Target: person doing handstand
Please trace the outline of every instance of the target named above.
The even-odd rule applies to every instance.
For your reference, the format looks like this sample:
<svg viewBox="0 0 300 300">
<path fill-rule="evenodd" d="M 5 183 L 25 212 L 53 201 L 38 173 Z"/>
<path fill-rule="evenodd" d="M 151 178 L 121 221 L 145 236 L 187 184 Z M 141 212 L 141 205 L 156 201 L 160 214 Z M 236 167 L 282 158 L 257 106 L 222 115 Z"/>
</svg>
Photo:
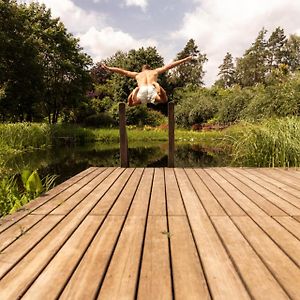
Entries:
<svg viewBox="0 0 300 300">
<path fill-rule="evenodd" d="M 133 78 L 137 81 L 137 86 L 131 93 L 128 98 L 128 105 L 131 106 L 148 103 L 166 103 L 168 99 L 165 90 L 157 83 L 158 75 L 163 73 L 183 63 L 191 60 L 193 58 L 190 56 L 185 58 L 171 63 L 162 67 L 157 68 L 152 70 L 148 65 L 143 65 L 141 72 L 134 72 L 115 67 L 109 67 L 104 64 L 101 65 L 105 69 L 128 77 Z"/>
</svg>

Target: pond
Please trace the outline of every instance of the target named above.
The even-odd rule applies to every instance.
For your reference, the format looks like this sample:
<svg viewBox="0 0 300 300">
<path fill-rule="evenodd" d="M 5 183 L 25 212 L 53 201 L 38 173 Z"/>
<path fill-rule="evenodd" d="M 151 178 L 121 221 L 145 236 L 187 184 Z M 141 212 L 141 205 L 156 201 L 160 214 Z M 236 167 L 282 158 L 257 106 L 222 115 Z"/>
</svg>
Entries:
<svg viewBox="0 0 300 300">
<path fill-rule="evenodd" d="M 56 182 L 57 184 L 64 181 L 85 169 L 91 166 L 106 167 L 115 167 L 120 166 L 119 144 L 112 144 L 94 143 L 83 146 L 63 146 L 42 150 L 37 150 L 13 156 L 7 160 L 5 166 L 16 172 L 26 169 L 33 170 L 37 169 L 41 177 L 51 174 L 60 175 Z M 200 146 L 196 144 L 176 144 L 175 163 L 175 167 L 201 167 L 228 166 L 230 163 L 230 158 L 222 151 L 215 149 L 204 149 Z M 129 146 L 129 155 L 130 167 L 166 167 L 168 159 L 168 144 L 160 142 L 144 142 L 142 143 L 131 143 Z"/>
</svg>

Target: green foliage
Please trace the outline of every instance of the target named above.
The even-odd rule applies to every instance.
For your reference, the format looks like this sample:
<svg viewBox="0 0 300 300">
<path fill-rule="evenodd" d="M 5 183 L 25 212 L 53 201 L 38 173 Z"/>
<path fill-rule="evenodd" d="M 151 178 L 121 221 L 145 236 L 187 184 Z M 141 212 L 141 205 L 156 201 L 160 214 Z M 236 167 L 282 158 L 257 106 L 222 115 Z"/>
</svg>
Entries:
<svg viewBox="0 0 300 300">
<path fill-rule="evenodd" d="M 4 177 L 0 179 L 0 216 L 3 216 L 7 214 L 12 213 L 20 208 L 31 200 L 37 197 L 43 193 L 48 191 L 54 185 L 55 179 L 58 177 L 54 175 L 51 176 L 49 175 L 42 180 L 40 178 L 37 171 L 24 170 L 19 176 Z"/>
<path fill-rule="evenodd" d="M 0 1 L 0 8 L 1 16 L 0 21 L 1 35 L 0 54 L 0 86 L 5 92 L 0 102 L 0 114 L 5 121 L 31 121 L 46 115 L 51 123 L 56 123 L 62 110 L 66 110 L 76 107 L 85 96 L 87 90 L 90 86 L 90 76 L 88 70 L 91 63 L 91 58 L 82 52 L 77 40 L 69 33 L 59 19 L 52 19 L 50 11 L 43 5 L 34 2 L 30 4 L 20 4 L 15 1 Z"/>
<path fill-rule="evenodd" d="M 242 166 L 261 167 L 290 167 L 295 166 L 299 167 L 300 163 L 300 121 L 299 117 L 287 117 L 289 118 L 267 120 L 259 124 L 247 124 L 242 132 L 241 136 L 236 141 L 233 148 L 233 153 L 234 163 Z"/>
<path fill-rule="evenodd" d="M 133 125 L 144 126 L 142 125 L 158 126 L 164 123 L 166 123 L 166 117 L 159 112 L 153 110 L 149 108 L 145 105 L 138 105 L 140 106 L 128 107 L 126 109 L 126 121 L 127 125 Z M 115 119 L 118 123 L 119 121 L 119 111 L 118 104 L 114 104 L 116 105 L 113 105 L 110 112 L 114 120 Z"/>
<path fill-rule="evenodd" d="M 183 50 L 176 55 L 176 60 L 182 59 L 188 56 L 192 56 L 193 58 L 188 64 L 184 64 L 180 65 L 174 70 L 171 73 L 169 80 L 173 88 L 174 89 L 180 87 L 185 87 L 189 85 L 203 86 L 203 77 L 205 73 L 203 69 L 203 65 L 207 60 L 206 55 L 201 53 L 198 48 L 198 47 L 193 39 L 190 39 L 187 43 Z"/>
<path fill-rule="evenodd" d="M 0 124 L 0 152 L 2 152 L 1 149 L 1 145 L 6 145 L 6 147 L 11 148 L 18 150 L 23 150 L 33 148 L 39 148 L 51 144 L 51 133 L 49 125 L 45 124 L 25 123 L 19 123 L 15 124 Z"/>
<path fill-rule="evenodd" d="M 235 67 L 233 62 L 233 58 L 231 54 L 227 52 L 227 53 L 223 61 L 222 65 L 219 66 L 219 70 L 220 70 L 218 74 L 219 78 L 220 79 L 216 81 L 215 85 L 222 88 L 226 88 L 230 87 L 234 84 L 236 83 L 236 72 Z"/>
<path fill-rule="evenodd" d="M 262 86 L 252 89 L 253 96 L 249 104 L 244 110 L 241 114 L 243 119 L 254 121 L 261 120 L 265 118 L 275 117 L 279 117 L 300 115 L 300 74 L 296 74 L 298 73 L 292 75 L 287 79 L 283 82 L 278 82 L 275 84 L 265 87 Z"/>
<path fill-rule="evenodd" d="M 178 90 L 174 97 L 178 99 L 178 103 L 175 110 L 176 124 L 183 127 L 188 127 L 194 124 L 202 123 L 207 121 L 212 118 L 215 114 L 217 110 L 217 104 L 216 97 L 204 89 L 185 88 L 187 89 Z"/>
<path fill-rule="evenodd" d="M 117 122 L 116 121 L 110 114 L 106 113 L 100 113 L 92 115 L 91 115 L 86 118 L 83 123 L 85 126 L 98 127 L 112 127 L 117 126 Z"/>
</svg>

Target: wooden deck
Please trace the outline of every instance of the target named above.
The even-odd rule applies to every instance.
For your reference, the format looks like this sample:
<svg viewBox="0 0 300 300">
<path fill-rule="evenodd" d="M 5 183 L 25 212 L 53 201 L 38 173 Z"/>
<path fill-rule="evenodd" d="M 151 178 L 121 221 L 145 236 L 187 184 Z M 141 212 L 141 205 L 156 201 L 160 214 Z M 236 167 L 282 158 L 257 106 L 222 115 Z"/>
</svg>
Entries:
<svg viewBox="0 0 300 300">
<path fill-rule="evenodd" d="M 1 220 L 0 233 L 0 299 L 135 299 L 265 299 L 300 299 L 300 171 L 277 169 L 244 169 L 226 168 L 192 169 L 90 168 L 55 188 L 46 195 L 32 202 L 22 210 Z"/>
</svg>

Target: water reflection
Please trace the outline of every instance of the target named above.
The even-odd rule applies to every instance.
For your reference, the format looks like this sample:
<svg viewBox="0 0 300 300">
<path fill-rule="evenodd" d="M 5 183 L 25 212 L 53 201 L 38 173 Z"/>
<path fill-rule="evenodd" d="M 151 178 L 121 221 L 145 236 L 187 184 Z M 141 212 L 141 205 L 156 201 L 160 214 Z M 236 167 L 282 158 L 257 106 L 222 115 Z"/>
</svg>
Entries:
<svg viewBox="0 0 300 300">
<path fill-rule="evenodd" d="M 44 150 L 38 150 L 14 156 L 8 159 L 5 166 L 14 172 L 18 172 L 26 168 L 31 170 L 38 169 L 41 176 L 45 176 L 48 174 L 56 174 L 60 176 L 56 183 L 64 181 L 90 166 L 108 167 L 109 166 L 116 167 L 120 165 L 119 144 L 111 144 L 95 143 L 81 147 L 60 147 Z M 229 164 L 229 158 L 223 153 L 219 151 L 208 149 L 204 149 L 195 144 L 176 144 L 175 167 L 200 167 L 225 166 Z M 150 143 L 131 143 L 129 146 L 129 158 L 131 167 L 166 167 L 168 158 L 168 143 Z"/>
</svg>

